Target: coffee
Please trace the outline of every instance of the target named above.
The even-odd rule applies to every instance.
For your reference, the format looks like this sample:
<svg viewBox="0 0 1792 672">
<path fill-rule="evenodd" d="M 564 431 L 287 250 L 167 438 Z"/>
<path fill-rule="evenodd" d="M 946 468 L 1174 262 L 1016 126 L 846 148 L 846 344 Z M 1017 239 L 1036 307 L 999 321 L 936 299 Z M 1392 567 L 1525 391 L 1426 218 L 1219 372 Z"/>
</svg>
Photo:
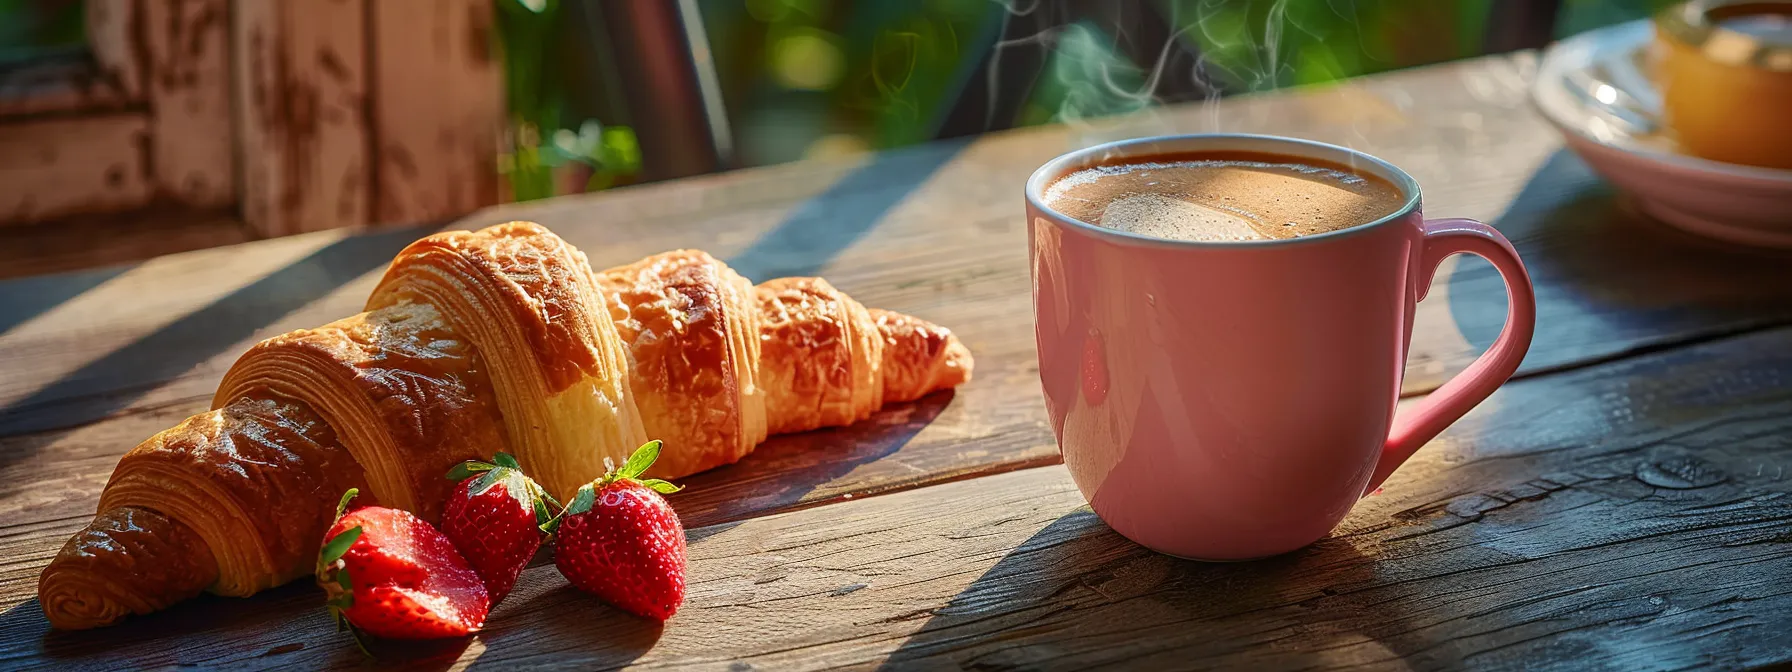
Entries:
<svg viewBox="0 0 1792 672">
<path fill-rule="evenodd" d="M 1213 242 L 1283 239 L 1329 232 L 1374 222 L 1399 210 L 1406 200 L 1397 188 L 1382 179 L 1342 167 L 1290 156 L 1239 152 L 1211 152 L 1142 157 L 1122 163 L 1092 167 L 1063 176 L 1043 193 L 1044 205 L 1072 218 L 1112 229 L 1165 239 Z"/>
</svg>

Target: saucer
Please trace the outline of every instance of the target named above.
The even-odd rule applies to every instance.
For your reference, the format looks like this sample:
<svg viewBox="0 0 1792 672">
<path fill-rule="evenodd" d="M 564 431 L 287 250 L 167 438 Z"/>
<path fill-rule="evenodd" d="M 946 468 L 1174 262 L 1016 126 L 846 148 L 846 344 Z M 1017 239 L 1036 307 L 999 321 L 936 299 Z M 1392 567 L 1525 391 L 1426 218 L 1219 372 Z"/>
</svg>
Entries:
<svg viewBox="0 0 1792 672">
<path fill-rule="evenodd" d="M 1751 246 L 1792 248 L 1792 171 L 1719 162 L 1683 154 L 1669 136 L 1659 131 L 1660 95 L 1644 72 L 1644 57 L 1655 36 L 1650 20 L 1637 20 L 1582 33 L 1552 45 L 1543 53 L 1530 94 L 1541 114 L 1562 132 L 1568 146 L 1602 176 L 1632 196 L 1641 210 L 1669 225 L 1704 236 Z"/>
</svg>

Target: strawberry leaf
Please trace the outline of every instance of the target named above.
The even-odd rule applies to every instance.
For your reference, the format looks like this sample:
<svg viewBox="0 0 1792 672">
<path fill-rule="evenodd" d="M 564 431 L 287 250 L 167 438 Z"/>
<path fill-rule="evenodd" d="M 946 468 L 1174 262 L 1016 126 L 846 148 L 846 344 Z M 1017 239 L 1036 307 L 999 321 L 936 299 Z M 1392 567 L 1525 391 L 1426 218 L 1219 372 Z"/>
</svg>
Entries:
<svg viewBox="0 0 1792 672">
<path fill-rule="evenodd" d="M 499 451 L 494 455 L 494 462 L 499 466 L 521 470 L 520 465 L 513 456 L 505 452 Z"/>
<path fill-rule="evenodd" d="M 319 568 L 325 567 L 334 563 L 341 558 L 352 545 L 362 535 L 362 527 L 357 525 L 341 532 L 324 544 L 320 552 L 319 561 Z"/>
<path fill-rule="evenodd" d="M 346 570 L 338 572 L 338 576 L 337 580 L 338 584 L 345 592 L 343 598 L 341 598 L 341 608 L 347 608 L 353 605 L 353 588 L 350 574 Z"/>
<path fill-rule="evenodd" d="M 629 458 L 617 475 L 621 478 L 635 478 L 640 476 L 656 461 L 660 454 L 662 446 L 662 441 L 656 439 L 648 442 L 635 451 Z"/>
<path fill-rule="evenodd" d="M 351 488 L 344 492 L 340 499 L 336 509 L 335 518 L 340 519 L 345 513 L 348 505 L 358 494 L 358 488 Z"/>
<path fill-rule="evenodd" d="M 553 519 L 553 515 L 543 501 L 538 499 L 534 501 L 534 513 L 538 527 L 546 526 L 549 521 Z"/>
<path fill-rule="evenodd" d="M 595 502 L 595 489 L 590 482 L 580 487 L 572 503 L 563 511 L 562 515 L 572 515 L 590 511 Z"/>
<path fill-rule="evenodd" d="M 517 473 L 506 469 L 493 469 L 479 476 L 468 488 L 469 497 L 480 495 L 498 483 L 507 480 L 507 475 Z"/>
<path fill-rule="evenodd" d="M 676 493 L 684 488 L 660 479 L 647 479 L 642 481 L 642 485 L 662 494 L 669 494 Z"/>
<path fill-rule="evenodd" d="M 447 473 L 446 478 L 451 481 L 458 482 L 463 481 L 476 473 L 488 471 L 494 468 L 494 465 L 476 461 L 469 461 L 458 464 Z"/>
</svg>

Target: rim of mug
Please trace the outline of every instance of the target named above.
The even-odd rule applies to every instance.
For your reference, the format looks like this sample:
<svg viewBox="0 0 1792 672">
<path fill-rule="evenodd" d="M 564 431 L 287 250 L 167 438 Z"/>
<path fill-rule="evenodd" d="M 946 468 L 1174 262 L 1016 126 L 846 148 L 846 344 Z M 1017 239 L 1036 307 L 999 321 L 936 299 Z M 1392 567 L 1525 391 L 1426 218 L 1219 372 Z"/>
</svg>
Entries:
<svg viewBox="0 0 1792 672">
<path fill-rule="evenodd" d="M 1112 241 L 1127 244 L 1179 248 L 1220 248 L 1247 249 L 1312 244 L 1364 232 L 1404 218 L 1420 208 L 1421 190 L 1415 178 L 1391 163 L 1362 151 L 1318 141 L 1275 135 L 1236 133 L 1203 133 L 1150 136 L 1113 141 L 1065 153 L 1047 162 L 1034 171 L 1025 185 L 1025 197 L 1030 206 L 1068 225 Z M 1378 219 L 1363 224 L 1312 235 L 1281 239 L 1231 241 L 1197 241 L 1162 238 L 1107 228 L 1071 217 L 1044 204 L 1041 195 L 1050 183 L 1073 171 L 1075 164 L 1091 163 L 1090 157 L 1112 154 L 1123 156 L 1202 150 L 1202 149 L 1252 151 L 1287 154 L 1299 158 L 1309 158 L 1347 166 L 1353 170 L 1364 170 L 1394 185 L 1405 197 L 1401 207 Z M 1242 140 L 1245 144 L 1264 143 L 1286 147 L 1294 151 L 1280 151 L 1225 145 Z M 1140 146 L 1172 145 L 1147 152 L 1136 151 Z M 1346 160 L 1332 160 L 1327 153 L 1343 154 Z M 1174 145 L 1213 145 L 1183 148 Z"/>
</svg>

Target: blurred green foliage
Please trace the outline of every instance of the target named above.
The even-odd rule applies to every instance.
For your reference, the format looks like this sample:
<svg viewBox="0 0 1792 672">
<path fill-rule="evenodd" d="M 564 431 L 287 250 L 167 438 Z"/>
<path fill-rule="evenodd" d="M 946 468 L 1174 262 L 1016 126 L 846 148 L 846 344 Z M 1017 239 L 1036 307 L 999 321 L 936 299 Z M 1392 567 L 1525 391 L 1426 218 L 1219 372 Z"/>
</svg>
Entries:
<svg viewBox="0 0 1792 672">
<path fill-rule="evenodd" d="M 0 66 L 21 63 L 48 54 L 60 54 L 78 50 L 85 45 L 85 0 L 0 0 Z"/>
<path fill-rule="evenodd" d="M 919 0 L 911 2 L 855 2 L 851 0 L 699 0 L 742 165 L 760 165 L 812 156 L 889 148 L 931 139 L 945 111 L 967 86 L 983 86 L 985 74 L 977 67 L 1009 13 L 1035 12 L 1053 0 Z M 1168 18 L 1169 28 L 1201 53 L 1207 83 L 1228 94 L 1321 83 L 1388 70 L 1480 55 L 1491 14 L 1512 0 L 1148 0 Z M 1043 41 L 1051 49 L 1046 67 L 1014 119 L 996 120 L 997 126 L 1041 124 L 1132 112 L 1159 103 L 1146 87 L 1153 77 L 1194 77 L 1192 72 L 1154 72 L 1156 62 L 1138 63 L 1127 59 L 1109 28 L 1087 21 L 1058 27 L 1044 35 L 1005 35 L 1010 42 Z M 1555 31 L 1559 36 L 1651 14 L 1671 0 L 1563 0 Z"/>
<path fill-rule="evenodd" d="M 498 169 L 509 185 L 514 201 L 534 200 L 571 192 L 597 190 L 632 180 L 641 170 L 642 154 L 633 130 L 625 126 L 605 126 L 595 119 L 577 120 L 576 130 L 563 124 L 566 97 L 559 70 L 566 56 L 558 43 L 561 0 L 496 0 L 498 34 L 503 56 L 506 105 L 510 120 L 507 136 L 509 151 L 498 157 Z M 569 175 L 579 183 L 563 185 Z"/>
</svg>

